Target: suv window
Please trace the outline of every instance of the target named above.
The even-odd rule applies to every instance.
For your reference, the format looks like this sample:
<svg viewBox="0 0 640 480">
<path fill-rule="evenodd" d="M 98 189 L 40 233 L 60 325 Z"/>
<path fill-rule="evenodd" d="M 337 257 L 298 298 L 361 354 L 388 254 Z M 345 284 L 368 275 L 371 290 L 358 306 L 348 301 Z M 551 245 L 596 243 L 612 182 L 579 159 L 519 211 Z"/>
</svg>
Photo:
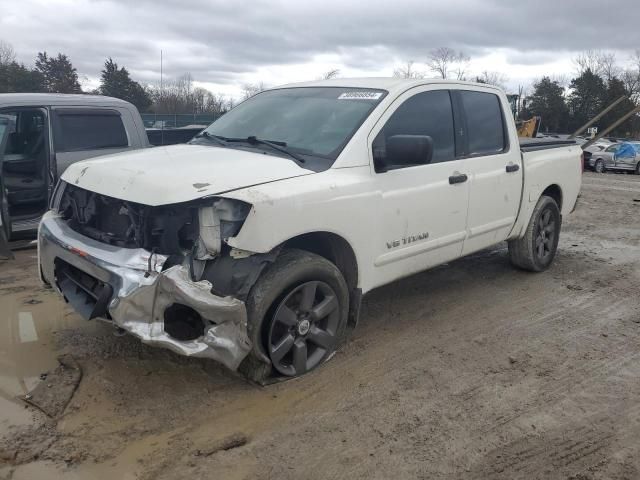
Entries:
<svg viewBox="0 0 640 480">
<path fill-rule="evenodd" d="M 498 95 L 474 91 L 460 91 L 460 96 L 466 119 L 468 144 L 468 155 L 475 156 L 497 154 L 506 151 L 507 145 L 502 111 Z"/>
<path fill-rule="evenodd" d="M 408 99 L 396 110 L 373 141 L 373 157 L 384 162 L 385 156 L 385 146 L 388 138 L 395 135 L 423 135 L 430 136 L 433 141 L 433 155 L 431 163 L 442 162 L 453 160 L 455 155 L 454 123 L 452 105 L 448 89 L 419 93 Z"/>
<path fill-rule="evenodd" d="M 55 146 L 57 151 L 65 152 L 128 147 L 128 138 L 120 114 L 110 110 L 90 110 L 57 110 L 57 119 L 55 127 Z"/>
</svg>

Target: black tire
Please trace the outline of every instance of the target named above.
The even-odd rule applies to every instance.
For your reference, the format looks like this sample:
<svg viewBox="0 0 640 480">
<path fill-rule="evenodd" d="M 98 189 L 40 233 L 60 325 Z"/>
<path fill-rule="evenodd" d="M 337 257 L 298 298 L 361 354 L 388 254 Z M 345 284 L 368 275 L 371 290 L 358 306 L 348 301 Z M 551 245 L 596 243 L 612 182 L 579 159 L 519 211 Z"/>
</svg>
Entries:
<svg viewBox="0 0 640 480">
<path fill-rule="evenodd" d="M 605 162 L 601 159 L 597 159 L 593 170 L 597 173 L 605 173 L 606 169 L 604 163 Z"/>
<path fill-rule="evenodd" d="M 556 253 L 561 226 L 561 216 L 559 208 L 555 200 L 543 194 L 538 201 L 532 215 L 524 236 L 518 239 L 509 241 L 508 246 L 511 262 L 514 266 L 528 271 L 539 272 L 547 269 L 552 263 Z"/>
<path fill-rule="evenodd" d="M 635 172 L 636 175 L 640 175 L 640 163 L 639 161 L 636 165 Z"/>
<path fill-rule="evenodd" d="M 249 335 L 255 346 L 239 370 L 250 379 L 263 384 L 272 376 L 296 377 L 309 372 L 328 360 L 344 341 L 348 317 L 349 299 L 348 287 L 340 271 L 335 265 L 319 255 L 300 250 L 288 249 L 282 251 L 274 263 L 266 269 L 253 287 L 246 302 Z M 304 353 L 304 362 L 299 360 Z"/>
</svg>

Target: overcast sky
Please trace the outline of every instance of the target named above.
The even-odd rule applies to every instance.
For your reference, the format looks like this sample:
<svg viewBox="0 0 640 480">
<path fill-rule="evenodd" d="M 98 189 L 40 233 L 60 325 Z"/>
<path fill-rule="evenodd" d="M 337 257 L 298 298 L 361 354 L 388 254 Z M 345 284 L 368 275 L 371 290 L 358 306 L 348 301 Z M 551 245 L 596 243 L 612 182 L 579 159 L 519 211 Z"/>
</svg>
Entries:
<svg viewBox="0 0 640 480">
<path fill-rule="evenodd" d="M 571 59 L 579 52 L 588 49 L 614 50 L 621 64 L 625 64 L 634 49 L 640 48 L 640 0 L 560 0 L 548 1 L 482 0 L 416 1 L 394 0 L 282 0 L 278 1 L 198 0 L 0 0 L 0 38 L 12 44 L 20 60 L 30 65 L 38 51 L 67 53 L 87 86 L 95 86 L 105 58 L 109 56 L 129 69 L 134 79 L 143 82 L 157 82 L 160 74 L 160 50 L 164 52 L 164 78 L 190 72 L 196 81 L 215 92 L 237 95 L 242 84 L 262 81 L 268 85 L 315 79 L 330 69 L 339 68 L 342 76 L 390 76 L 395 68 L 413 59 L 420 70 L 430 49 L 441 46 L 463 50 L 472 58 L 471 74 L 487 70 L 506 73 L 508 90 L 516 90 L 519 84 L 529 85 L 533 79 L 546 75 L 572 75 L 575 69 Z"/>
</svg>

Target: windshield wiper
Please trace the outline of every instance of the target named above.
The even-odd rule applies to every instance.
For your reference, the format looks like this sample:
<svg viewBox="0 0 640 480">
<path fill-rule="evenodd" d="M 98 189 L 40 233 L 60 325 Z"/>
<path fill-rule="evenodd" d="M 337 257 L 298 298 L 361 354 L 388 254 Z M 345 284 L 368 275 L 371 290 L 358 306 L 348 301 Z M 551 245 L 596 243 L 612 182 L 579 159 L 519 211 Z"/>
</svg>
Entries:
<svg viewBox="0 0 640 480">
<path fill-rule="evenodd" d="M 223 146 L 227 146 L 227 144 L 224 138 L 211 134 L 205 130 L 196 135 L 194 138 L 204 138 L 219 144 Z"/>
<path fill-rule="evenodd" d="M 251 145 L 265 145 L 270 147 L 275 150 L 279 151 L 285 154 L 294 159 L 300 163 L 305 163 L 305 159 L 302 158 L 288 149 L 286 142 L 278 141 L 273 141 L 261 139 L 254 136 L 250 136 L 246 138 L 234 138 L 220 137 L 216 136 L 217 138 L 229 143 L 247 143 Z"/>
</svg>

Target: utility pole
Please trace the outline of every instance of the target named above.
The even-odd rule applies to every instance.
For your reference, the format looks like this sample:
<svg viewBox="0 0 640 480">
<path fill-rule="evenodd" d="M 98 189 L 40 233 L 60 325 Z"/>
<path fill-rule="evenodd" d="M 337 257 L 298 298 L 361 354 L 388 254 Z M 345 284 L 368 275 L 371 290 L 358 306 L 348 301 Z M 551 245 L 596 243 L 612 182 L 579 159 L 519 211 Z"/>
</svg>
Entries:
<svg viewBox="0 0 640 480">
<path fill-rule="evenodd" d="M 160 106 L 164 105 L 163 104 L 162 99 L 163 101 L 163 52 L 161 48 L 160 53 Z M 164 121 L 161 121 L 161 144 L 164 145 Z"/>
</svg>

